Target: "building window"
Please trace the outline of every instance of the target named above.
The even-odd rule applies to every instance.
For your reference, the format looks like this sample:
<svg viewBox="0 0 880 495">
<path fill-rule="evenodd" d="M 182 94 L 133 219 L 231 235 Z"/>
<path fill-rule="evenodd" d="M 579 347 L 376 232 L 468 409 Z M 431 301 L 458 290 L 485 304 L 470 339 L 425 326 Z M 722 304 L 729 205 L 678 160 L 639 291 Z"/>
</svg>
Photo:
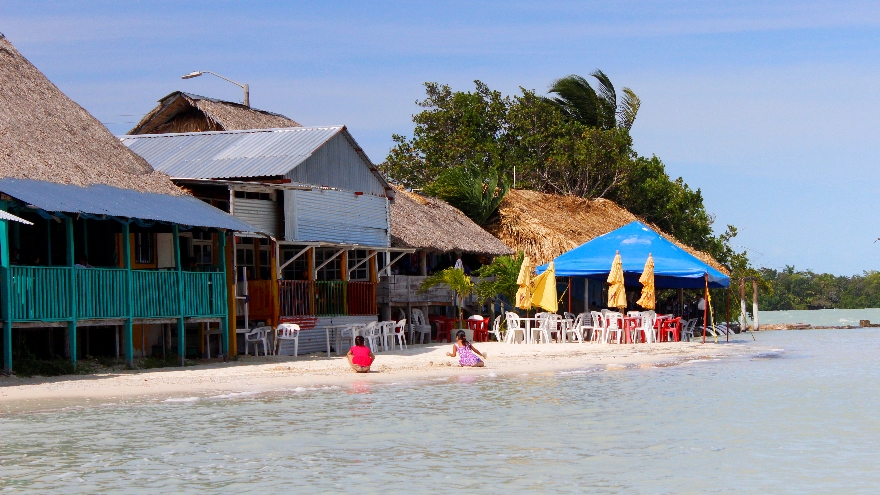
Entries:
<svg viewBox="0 0 880 495">
<path fill-rule="evenodd" d="M 254 239 L 245 237 L 237 239 L 236 248 L 236 263 L 238 268 L 236 276 L 240 278 L 241 267 L 247 268 L 248 278 L 252 278 L 254 275 L 255 260 L 254 243 Z"/>
<path fill-rule="evenodd" d="M 192 235 L 192 255 L 195 260 L 196 265 L 201 266 L 209 266 L 213 265 L 213 241 L 211 233 L 204 231 L 193 230 Z"/>
<path fill-rule="evenodd" d="M 324 281 L 341 280 L 341 255 L 339 255 L 318 271 L 317 276 L 317 280 Z M 320 266 L 326 261 L 332 257 L 338 252 L 338 249 L 329 248 L 315 249 L 315 267 Z"/>
<path fill-rule="evenodd" d="M 148 233 L 135 233 L 135 263 L 140 264 L 151 264 L 155 262 L 155 238 L 154 234 Z"/>
<path fill-rule="evenodd" d="M 365 250 L 352 250 L 348 252 L 348 269 L 352 270 L 349 277 L 349 280 L 354 281 L 368 281 L 370 278 L 370 269 L 371 261 L 362 263 L 356 269 L 354 267 L 365 260 L 369 253 Z"/>
<path fill-rule="evenodd" d="M 285 266 L 282 272 L 283 279 L 288 280 L 308 280 L 308 259 L 309 253 L 307 252 L 300 255 L 296 260 Z M 281 257 L 281 264 L 285 263 L 302 250 L 301 247 L 294 248 L 282 249 L 280 253 Z"/>
</svg>

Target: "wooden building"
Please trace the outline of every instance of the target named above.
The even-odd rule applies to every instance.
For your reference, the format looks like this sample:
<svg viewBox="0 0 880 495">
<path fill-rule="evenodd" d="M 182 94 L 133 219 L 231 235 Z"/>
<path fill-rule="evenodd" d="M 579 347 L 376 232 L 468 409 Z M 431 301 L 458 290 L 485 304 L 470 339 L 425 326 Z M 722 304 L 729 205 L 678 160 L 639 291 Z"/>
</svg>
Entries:
<svg viewBox="0 0 880 495">
<path fill-rule="evenodd" d="M 100 122 L 66 96 L 0 35 L 0 186 L 0 209 L 28 220 L 31 224 L 11 223 L 0 215 L 0 297 L 2 301 L 2 360 L 5 371 L 13 370 L 13 356 L 33 356 L 50 359 L 64 354 L 74 362 L 85 354 L 123 355 L 130 366 L 137 354 L 147 355 L 157 343 L 163 350 L 172 343 L 182 361 L 190 345 L 197 350 L 202 332 L 216 332 L 222 354 L 226 352 L 228 337 L 225 261 L 228 230 L 254 230 L 249 225 L 189 195 L 119 142 Z M 181 253 L 183 233 L 205 240 L 218 255 L 201 267 L 186 266 Z"/>
<path fill-rule="evenodd" d="M 300 338 L 300 353 L 321 350 L 325 344 L 323 326 L 377 320 L 376 291 L 380 269 L 388 263 L 392 250 L 389 228 L 390 203 L 395 193 L 344 126 L 287 128 L 132 135 L 120 137 L 122 143 L 198 197 L 253 225 L 257 231 L 235 235 L 231 269 L 236 275 L 232 289 L 239 299 L 232 316 L 241 332 L 260 324 L 274 325 L 282 321 L 296 321 L 307 329 Z"/>
</svg>

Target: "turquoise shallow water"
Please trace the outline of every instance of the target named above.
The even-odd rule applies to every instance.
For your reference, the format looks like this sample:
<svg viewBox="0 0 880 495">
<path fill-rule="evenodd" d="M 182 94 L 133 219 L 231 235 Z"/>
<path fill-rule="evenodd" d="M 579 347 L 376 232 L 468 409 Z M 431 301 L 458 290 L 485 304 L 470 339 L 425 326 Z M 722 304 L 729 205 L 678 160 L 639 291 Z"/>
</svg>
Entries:
<svg viewBox="0 0 880 495">
<path fill-rule="evenodd" d="M 880 434 L 880 366 L 877 361 L 880 330 L 846 331 L 760 332 L 754 356 L 748 358 L 705 360 L 665 367 L 603 371 L 593 368 L 558 373 L 437 380 L 426 382 L 293 390 L 264 395 L 224 395 L 211 398 L 149 399 L 0 415 L 0 492 L 17 493 L 509 493 L 735 493 L 739 494 L 868 493 L 880 492 L 880 461 L 876 455 Z"/>
<path fill-rule="evenodd" d="M 865 309 L 835 309 L 813 310 L 767 311 L 759 311 L 759 324 L 807 323 L 816 326 L 858 326 L 860 320 L 869 320 L 873 323 L 880 323 L 880 308 L 869 308 Z"/>
</svg>

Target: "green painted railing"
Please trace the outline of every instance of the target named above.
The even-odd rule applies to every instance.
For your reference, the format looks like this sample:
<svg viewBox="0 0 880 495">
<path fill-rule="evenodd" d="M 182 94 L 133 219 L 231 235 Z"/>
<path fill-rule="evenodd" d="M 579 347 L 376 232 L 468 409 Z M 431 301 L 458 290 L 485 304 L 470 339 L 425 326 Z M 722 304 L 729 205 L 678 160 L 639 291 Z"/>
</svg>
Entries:
<svg viewBox="0 0 880 495">
<path fill-rule="evenodd" d="M 13 321 L 64 321 L 73 319 L 73 311 L 70 303 L 71 273 L 76 272 L 76 318 L 83 319 L 124 318 L 128 316 L 126 297 L 127 270 L 121 269 L 95 268 L 41 267 L 13 266 L 8 269 L 11 277 L 11 314 Z M 183 283 L 183 308 L 185 317 L 222 316 L 226 313 L 225 280 L 223 272 L 187 272 L 140 270 L 132 270 L 131 275 L 132 299 L 132 318 L 168 318 L 180 316 L 179 283 Z"/>
<path fill-rule="evenodd" d="M 125 295 L 126 269 L 85 269 L 75 269 L 77 278 L 77 318 L 82 319 L 113 318 L 122 318 L 127 316 L 127 307 Z"/>
<path fill-rule="evenodd" d="M 224 315 L 226 311 L 225 286 L 225 278 L 223 272 L 183 272 L 184 312 L 189 315 L 218 316 Z"/>
<path fill-rule="evenodd" d="M 133 317 L 140 318 L 174 317 L 180 315 L 178 295 L 178 273 L 174 271 L 159 271 L 133 270 L 132 275 L 132 285 Z"/>
<path fill-rule="evenodd" d="M 315 314 L 318 316 L 337 316 L 346 314 L 346 281 L 317 281 L 315 284 Z"/>
<path fill-rule="evenodd" d="M 16 321 L 52 321 L 67 320 L 71 318 L 72 314 L 69 295 L 71 268 L 13 266 L 8 268 L 11 279 L 11 318 Z"/>
</svg>

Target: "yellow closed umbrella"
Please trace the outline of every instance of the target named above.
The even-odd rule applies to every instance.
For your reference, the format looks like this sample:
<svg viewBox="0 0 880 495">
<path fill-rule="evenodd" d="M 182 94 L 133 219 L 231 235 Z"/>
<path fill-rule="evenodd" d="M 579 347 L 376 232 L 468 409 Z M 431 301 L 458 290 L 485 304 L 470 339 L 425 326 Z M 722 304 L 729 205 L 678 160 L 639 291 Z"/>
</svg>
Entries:
<svg viewBox="0 0 880 495">
<path fill-rule="evenodd" d="M 558 304 L 554 263 L 551 261 L 545 271 L 534 279 L 534 291 L 531 300 L 531 304 L 542 308 L 550 312 L 555 313 L 558 309 Z"/>
<path fill-rule="evenodd" d="M 625 309 L 627 305 L 621 256 L 618 250 L 613 261 L 610 273 L 607 281 L 610 285 L 609 292 L 608 306 L 611 308 Z"/>
<path fill-rule="evenodd" d="M 531 301 L 532 297 L 531 292 L 531 281 L 532 265 L 529 257 L 525 256 L 523 260 L 517 281 L 519 288 L 516 294 L 516 301 L 515 306 L 518 308 L 528 310 L 532 308 Z"/>
<path fill-rule="evenodd" d="M 639 281 L 643 286 L 643 287 L 640 299 L 637 302 L 638 305 L 647 310 L 651 310 L 655 309 L 656 302 L 655 295 L 654 270 L 654 261 L 652 256 L 650 253 Z"/>
</svg>

